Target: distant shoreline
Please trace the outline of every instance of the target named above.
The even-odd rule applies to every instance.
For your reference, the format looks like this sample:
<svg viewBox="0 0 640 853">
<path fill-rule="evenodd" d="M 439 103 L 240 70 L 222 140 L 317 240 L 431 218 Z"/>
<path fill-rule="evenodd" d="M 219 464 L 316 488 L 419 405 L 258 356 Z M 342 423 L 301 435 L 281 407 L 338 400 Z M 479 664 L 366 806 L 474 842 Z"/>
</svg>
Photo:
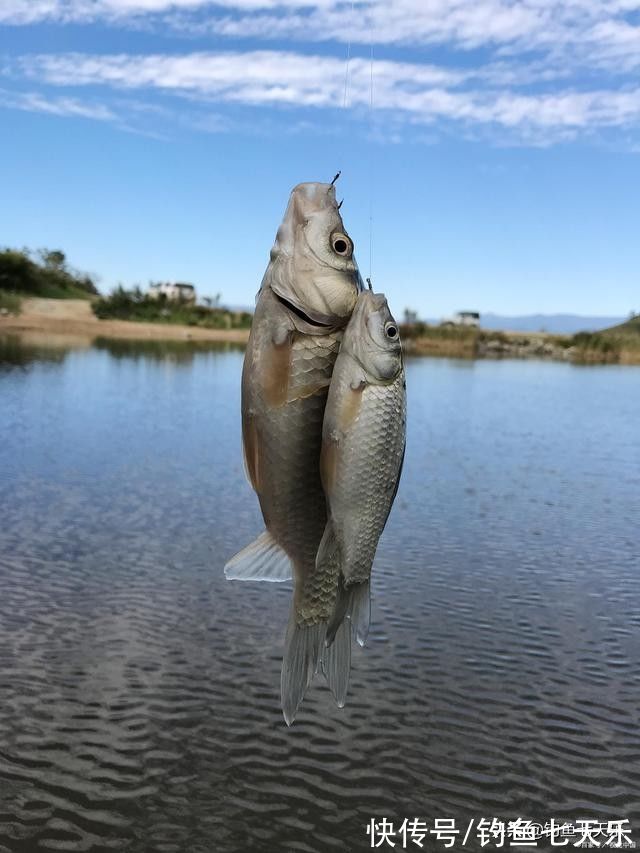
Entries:
<svg viewBox="0 0 640 853">
<path fill-rule="evenodd" d="M 90 345 L 97 337 L 135 340 L 180 341 L 205 341 L 244 344 L 248 341 L 248 329 L 213 329 L 166 323 L 117 320 L 100 320 L 93 314 L 90 301 L 81 299 L 49 299 L 33 297 L 23 299 L 20 314 L 0 317 L 0 332 L 31 333 L 36 332 L 52 336 L 71 338 L 78 344 Z"/>
<path fill-rule="evenodd" d="M 23 298 L 20 313 L 0 316 L 0 333 L 15 333 L 41 344 L 89 347 L 100 339 L 193 343 L 210 343 L 246 345 L 249 335 L 249 329 L 218 329 L 167 323 L 108 319 L 102 320 L 95 317 L 88 299 L 55 299 L 33 297 Z M 634 338 L 622 340 L 619 344 L 602 346 L 603 337 L 595 334 L 596 345 L 576 346 L 576 337 L 545 333 L 504 332 L 471 328 L 452 328 L 416 324 L 400 326 L 406 356 L 424 356 L 475 359 L 538 359 L 583 364 L 640 364 L 640 347 Z"/>
</svg>

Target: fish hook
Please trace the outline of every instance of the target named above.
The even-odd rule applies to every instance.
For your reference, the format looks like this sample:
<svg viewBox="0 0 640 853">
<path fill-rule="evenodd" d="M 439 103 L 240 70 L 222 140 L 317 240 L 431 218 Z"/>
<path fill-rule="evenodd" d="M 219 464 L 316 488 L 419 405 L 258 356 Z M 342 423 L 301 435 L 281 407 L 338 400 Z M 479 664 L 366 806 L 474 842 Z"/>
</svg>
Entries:
<svg viewBox="0 0 640 853">
<path fill-rule="evenodd" d="M 371 279 L 370 277 L 367 277 L 366 280 L 368 287 L 369 291 L 373 291 Z"/>
<path fill-rule="evenodd" d="M 332 180 L 330 185 L 333 186 L 340 176 L 341 175 L 341 171 L 338 171 Z"/>
<path fill-rule="evenodd" d="M 340 209 L 343 203 L 344 199 L 342 199 L 337 206 L 337 210 L 341 210 Z"/>
</svg>

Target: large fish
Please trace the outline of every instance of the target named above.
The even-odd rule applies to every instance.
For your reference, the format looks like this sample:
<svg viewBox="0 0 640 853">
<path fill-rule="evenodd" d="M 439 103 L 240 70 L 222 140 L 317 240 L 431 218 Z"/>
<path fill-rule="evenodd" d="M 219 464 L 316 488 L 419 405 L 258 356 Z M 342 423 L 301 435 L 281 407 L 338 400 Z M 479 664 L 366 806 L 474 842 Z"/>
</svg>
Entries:
<svg viewBox="0 0 640 853">
<path fill-rule="evenodd" d="M 302 183 L 293 189 L 260 289 L 245 357 L 242 380 L 242 427 L 246 470 L 261 505 L 266 531 L 225 565 L 225 574 L 229 579 L 262 580 L 284 580 L 294 575 L 294 594 L 283 658 L 281 686 L 282 707 L 286 723 L 291 723 L 323 653 L 327 623 L 334 609 L 337 586 L 337 566 L 316 567 L 316 555 L 326 522 L 326 505 L 319 472 L 323 417 L 329 385 L 343 332 L 363 285 L 353 256 L 353 243 L 344 228 L 332 183 Z"/>
<path fill-rule="evenodd" d="M 317 569 L 321 575 L 339 565 L 338 591 L 335 610 L 327 632 L 328 651 L 323 662 L 327 676 L 333 684 L 338 703 L 343 705 L 348 683 L 351 645 L 349 622 L 360 645 L 365 644 L 370 620 L 370 575 L 377 546 L 397 492 L 405 450 L 406 422 L 406 385 L 398 327 L 391 314 L 384 296 L 366 291 L 361 293 L 345 333 L 333 373 L 324 419 L 321 458 L 321 475 L 328 506 L 328 520 L 317 557 Z"/>
</svg>

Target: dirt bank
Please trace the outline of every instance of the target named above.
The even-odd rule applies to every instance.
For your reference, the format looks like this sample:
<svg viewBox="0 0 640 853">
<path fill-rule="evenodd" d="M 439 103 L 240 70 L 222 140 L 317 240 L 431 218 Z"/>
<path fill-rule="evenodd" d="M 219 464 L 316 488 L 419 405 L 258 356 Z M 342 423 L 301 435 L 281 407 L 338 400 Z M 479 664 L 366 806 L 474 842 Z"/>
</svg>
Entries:
<svg viewBox="0 0 640 853">
<path fill-rule="evenodd" d="M 238 343 L 245 343 L 248 338 L 248 329 L 229 330 L 207 329 L 163 323 L 150 323 L 115 320 L 99 320 L 94 316 L 89 300 L 26 298 L 22 302 L 22 309 L 19 315 L 0 316 L 0 331 L 25 332 L 37 332 L 52 336 L 71 336 L 88 344 L 98 337 L 150 340 L 211 341 Z"/>
</svg>

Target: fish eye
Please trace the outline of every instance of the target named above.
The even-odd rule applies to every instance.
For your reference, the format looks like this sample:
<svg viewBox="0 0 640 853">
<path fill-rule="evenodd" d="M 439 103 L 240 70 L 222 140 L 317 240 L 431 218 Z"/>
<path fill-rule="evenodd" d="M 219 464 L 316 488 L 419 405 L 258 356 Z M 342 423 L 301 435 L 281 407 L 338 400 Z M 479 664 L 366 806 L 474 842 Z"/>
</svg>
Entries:
<svg viewBox="0 0 640 853">
<path fill-rule="evenodd" d="M 393 339 L 397 338 L 398 334 L 398 330 L 396 326 L 392 324 L 390 324 L 385 327 L 385 333 L 389 339 Z"/>
<path fill-rule="evenodd" d="M 334 252 L 341 256 L 350 256 L 352 252 L 352 244 L 350 238 L 341 233 L 334 233 L 331 238 L 331 242 Z"/>
</svg>

